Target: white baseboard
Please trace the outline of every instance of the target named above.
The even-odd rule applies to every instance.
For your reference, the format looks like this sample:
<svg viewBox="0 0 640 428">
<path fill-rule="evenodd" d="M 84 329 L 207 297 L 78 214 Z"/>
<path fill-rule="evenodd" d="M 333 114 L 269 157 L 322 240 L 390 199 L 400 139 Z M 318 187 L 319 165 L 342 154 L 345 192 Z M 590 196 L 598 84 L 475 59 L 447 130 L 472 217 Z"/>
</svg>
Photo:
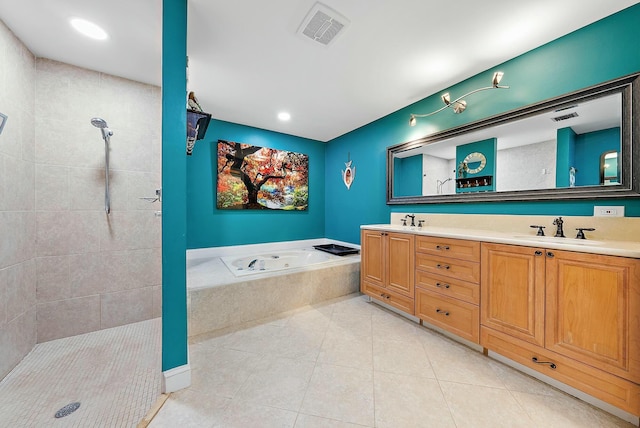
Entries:
<svg viewBox="0 0 640 428">
<path fill-rule="evenodd" d="M 189 387 L 191 384 L 191 371 L 189 363 L 163 372 L 162 389 L 162 393 L 170 393 Z"/>
</svg>

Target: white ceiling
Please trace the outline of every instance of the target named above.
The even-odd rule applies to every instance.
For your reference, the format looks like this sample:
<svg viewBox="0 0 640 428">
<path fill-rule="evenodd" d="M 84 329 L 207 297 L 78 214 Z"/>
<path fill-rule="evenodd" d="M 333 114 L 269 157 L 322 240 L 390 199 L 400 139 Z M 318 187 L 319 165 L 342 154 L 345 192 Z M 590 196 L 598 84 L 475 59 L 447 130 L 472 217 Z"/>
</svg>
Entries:
<svg viewBox="0 0 640 428">
<path fill-rule="evenodd" d="M 400 0 L 322 0 L 350 20 L 350 24 L 336 40 L 327 47 L 302 38 L 295 32 L 316 0 L 189 0 L 188 54 L 190 62 L 189 89 L 194 91 L 204 109 L 219 119 L 323 141 L 327 141 L 366 124 L 520 54 L 636 3 L 632 0 L 585 1 L 581 0 L 468 0 L 448 1 Z M 152 84 L 159 85 L 161 77 L 161 0 L 0 0 L 0 18 L 36 55 Z M 89 19 L 103 27 L 111 35 L 107 42 L 98 42 L 78 36 L 67 22 L 73 16 Z M 275 115 L 284 109 L 292 115 L 290 122 L 279 122 Z"/>
</svg>

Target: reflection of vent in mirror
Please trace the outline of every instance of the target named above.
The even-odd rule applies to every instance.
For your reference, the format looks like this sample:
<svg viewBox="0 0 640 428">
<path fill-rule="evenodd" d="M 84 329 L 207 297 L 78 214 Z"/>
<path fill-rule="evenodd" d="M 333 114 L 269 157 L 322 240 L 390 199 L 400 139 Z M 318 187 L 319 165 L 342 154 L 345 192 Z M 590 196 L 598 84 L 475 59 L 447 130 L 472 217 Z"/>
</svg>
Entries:
<svg viewBox="0 0 640 428">
<path fill-rule="evenodd" d="M 555 122 L 558 122 L 569 119 L 574 118 L 580 116 L 575 112 L 564 115 L 550 118 Z"/>
<path fill-rule="evenodd" d="M 565 107 L 554 110 L 556 112 L 558 112 L 568 110 L 573 108 L 577 108 L 579 106 L 576 104 L 575 104 Z"/>
<path fill-rule="evenodd" d="M 324 45 L 328 45 L 349 23 L 347 19 L 322 3 L 317 2 L 306 16 L 299 28 L 298 33 L 307 37 Z"/>
</svg>

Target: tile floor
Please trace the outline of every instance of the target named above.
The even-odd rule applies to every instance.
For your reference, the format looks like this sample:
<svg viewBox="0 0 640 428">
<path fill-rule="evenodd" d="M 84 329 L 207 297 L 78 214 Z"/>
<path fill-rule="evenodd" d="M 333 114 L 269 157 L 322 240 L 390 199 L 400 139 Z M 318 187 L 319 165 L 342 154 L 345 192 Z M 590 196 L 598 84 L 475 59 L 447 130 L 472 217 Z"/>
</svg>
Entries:
<svg viewBox="0 0 640 428">
<path fill-rule="evenodd" d="M 172 394 L 153 420 L 150 427 L 223 427 L 228 428 L 309 427 L 391 427 L 395 428 L 446 427 L 632 427 L 628 423 L 438 334 L 364 300 L 362 296 L 353 295 L 324 305 L 308 308 L 241 329 L 215 336 L 195 338 L 190 346 L 192 387 Z"/>
<path fill-rule="evenodd" d="M 161 386 L 161 319 L 150 320 L 38 344 L 0 383 L 0 427 L 35 427 L 39 428 L 62 427 L 135 427 L 159 397 Z M 59 419 L 54 418 L 55 413 L 64 406 L 73 402 L 81 402 L 80 406 L 74 413 Z"/>
</svg>

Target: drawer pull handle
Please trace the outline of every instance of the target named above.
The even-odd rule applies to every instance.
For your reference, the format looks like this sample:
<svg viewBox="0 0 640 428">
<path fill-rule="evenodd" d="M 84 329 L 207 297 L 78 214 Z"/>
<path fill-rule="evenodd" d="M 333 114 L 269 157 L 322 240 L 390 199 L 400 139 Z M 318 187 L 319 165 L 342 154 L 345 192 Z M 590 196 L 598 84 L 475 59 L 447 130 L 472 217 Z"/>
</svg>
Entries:
<svg viewBox="0 0 640 428">
<path fill-rule="evenodd" d="M 448 265 L 444 265 L 438 264 L 437 263 L 436 268 L 440 269 L 444 269 L 449 270 L 450 268 L 450 266 Z"/>
<path fill-rule="evenodd" d="M 445 246 L 437 245 L 436 248 L 438 250 L 442 250 L 446 251 L 450 249 L 450 247 L 449 246 Z"/>
<path fill-rule="evenodd" d="M 553 252 L 549 251 L 548 252 L 547 250 L 546 255 L 548 258 L 552 258 L 556 255 Z"/>
<path fill-rule="evenodd" d="M 438 282 L 437 284 L 436 282 L 436 287 L 440 288 L 444 287 L 444 288 L 448 289 L 450 288 L 450 284 L 443 284 Z"/>
<path fill-rule="evenodd" d="M 535 256 L 542 256 L 543 254 L 543 252 L 539 250 L 538 250 L 534 252 Z"/>
<path fill-rule="evenodd" d="M 436 309 L 436 313 L 446 315 L 444 316 L 449 316 L 449 312 L 448 311 L 444 311 L 440 309 Z"/>
<path fill-rule="evenodd" d="M 386 295 L 385 297 L 388 301 L 391 297 L 390 295 Z"/>
<path fill-rule="evenodd" d="M 555 363 L 547 361 L 539 361 L 537 357 L 532 357 L 531 361 L 537 364 L 548 365 L 552 369 L 556 369 L 557 367 Z"/>
</svg>

